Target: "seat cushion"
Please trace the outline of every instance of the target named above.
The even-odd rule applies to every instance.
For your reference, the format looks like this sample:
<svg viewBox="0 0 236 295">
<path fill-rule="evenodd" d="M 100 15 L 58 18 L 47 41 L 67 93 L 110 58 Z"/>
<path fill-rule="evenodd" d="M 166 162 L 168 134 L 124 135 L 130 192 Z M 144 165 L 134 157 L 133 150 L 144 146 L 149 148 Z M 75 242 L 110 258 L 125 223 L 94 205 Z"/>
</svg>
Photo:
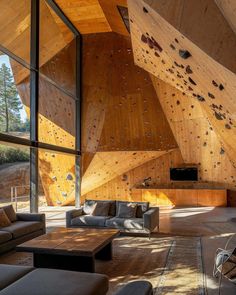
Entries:
<svg viewBox="0 0 236 295">
<path fill-rule="evenodd" d="M 0 291 L 22 277 L 29 272 L 33 270 L 33 267 L 23 266 L 8 265 L 0 264 L 0 275 L 1 273 L 0 280 Z"/>
<path fill-rule="evenodd" d="M 0 231 L 0 244 L 8 241 L 12 239 L 12 234 L 8 232 L 2 231 Z"/>
<path fill-rule="evenodd" d="M 41 222 L 31 221 L 16 221 L 9 226 L 7 227 L 1 228 L 2 231 L 6 231 L 11 233 L 14 239 L 24 235 L 37 231 L 43 228 L 43 224 Z"/>
<path fill-rule="evenodd" d="M 15 222 L 17 219 L 17 217 L 14 209 L 12 205 L 9 205 L 1 207 L 5 212 L 7 216 L 11 222 Z"/>
<path fill-rule="evenodd" d="M 106 220 L 106 226 L 110 228 L 125 229 L 136 229 L 138 230 L 143 229 L 143 219 L 141 218 L 133 218 L 127 219 L 115 217 L 113 218 L 109 218 L 111 219 Z"/>
<path fill-rule="evenodd" d="M 106 220 L 110 218 L 109 216 L 97 216 L 87 215 L 83 215 L 72 219 L 71 221 L 71 225 L 74 226 L 91 226 L 100 227 L 104 227 L 105 225 Z"/>
<path fill-rule="evenodd" d="M 66 295 L 105 295 L 108 290 L 108 278 L 104 275 L 60 270 L 52 269 L 36 269 L 25 276 L 16 282 L 1 291 L 1 295 L 57 295 L 61 294 Z"/>
<path fill-rule="evenodd" d="M 108 200 L 85 200 L 83 208 L 84 213 L 88 215 L 90 215 L 92 212 L 96 203 L 108 203 L 110 204 L 109 213 L 108 215 L 111 216 L 115 216 L 116 214 L 116 201 Z"/>
</svg>

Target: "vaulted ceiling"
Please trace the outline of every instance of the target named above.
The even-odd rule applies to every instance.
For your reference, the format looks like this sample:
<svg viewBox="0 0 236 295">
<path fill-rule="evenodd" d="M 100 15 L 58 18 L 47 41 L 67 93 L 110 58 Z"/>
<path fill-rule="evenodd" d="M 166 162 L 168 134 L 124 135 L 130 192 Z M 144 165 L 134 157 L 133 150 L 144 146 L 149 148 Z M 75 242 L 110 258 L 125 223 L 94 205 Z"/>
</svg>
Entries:
<svg viewBox="0 0 236 295">
<path fill-rule="evenodd" d="M 82 147 L 83 169 L 82 194 L 92 194 L 97 190 L 107 190 L 107 183 L 113 187 L 121 186 L 124 193 L 132 187 L 129 181 L 121 181 L 127 173 L 137 180 L 153 175 L 156 183 L 169 181 L 166 175 L 163 179 L 159 173 L 153 173 L 154 167 L 159 167 L 160 171 L 181 163 L 198 165 L 200 174 L 200 180 L 235 187 L 236 177 L 236 44 L 235 1 L 207 0 L 127 0 L 56 0 L 59 6 L 83 35 L 83 110 Z M 41 1 L 42 12 L 41 17 L 40 65 L 43 73 L 67 89 L 73 88 L 75 70 L 73 60 L 74 49 L 73 36 L 61 21 L 44 1 Z M 40 121 L 42 125 L 41 140 L 49 140 L 54 144 L 63 144 L 73 147 L 74 141 L 74 110 L 68 99 L 64 97 L 45 81 L 41 81 Z M 5 0 L 1 2 L 4 13 L 0 30 L 0 42 L 25 60 L 29 62 L 29 8 L 30 0 L 11 0 L 11 4 Z M 63 187 L 66 178 L 60 178 L 60 174 L 73 171 L 73 159 L 64 160 L 60 156 L 53 159 L 41 154 L 41 170 L 43 171 L 45 186 L 53 183 L 53 190 L 47 194 L 53 193 L 52 203 L 69 204 L 72 198 L 58 197 L 57 186 Z M 28 78 L 29 72 L 15 63 L 12 63 L 15 79 L 24 104 L 29 107 Z M 128 7 L 130 30 L 129 34 L 117 6 Z M 45 177 L 45 173 L 50 165 L 49 177 Z M 16 27 L 13 34 L 6 33 Z M 14 5 L 19 7 L 14 15 Z M 59 180 L 52 183 L 52 178 Z"/>
</svg>

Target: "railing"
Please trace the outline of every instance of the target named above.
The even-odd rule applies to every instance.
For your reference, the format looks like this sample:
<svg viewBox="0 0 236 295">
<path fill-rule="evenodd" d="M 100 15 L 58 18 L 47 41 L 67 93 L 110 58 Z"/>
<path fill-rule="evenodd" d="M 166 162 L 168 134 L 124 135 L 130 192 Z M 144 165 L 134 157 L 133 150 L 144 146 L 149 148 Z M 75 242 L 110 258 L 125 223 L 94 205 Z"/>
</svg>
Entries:
<svg viewBox="0 0 236 295">
<path fill-rule="evenodd" d="M 28 185 L 23 185 L 21 186 L 17 186 L 11 187 L 11 203 L 14 204 L 15 204 L 15 209 L 17 212 L 18 206 L 18 200 L 23 199 L 24 199 L 28 196 L 29 198 L 29 195 L 19 195 L 19 191 L 17 190 L 22 189 L 20 190 L 24 189 L 25 190 L 30 188 L 30 186 Z"/>
</svg>

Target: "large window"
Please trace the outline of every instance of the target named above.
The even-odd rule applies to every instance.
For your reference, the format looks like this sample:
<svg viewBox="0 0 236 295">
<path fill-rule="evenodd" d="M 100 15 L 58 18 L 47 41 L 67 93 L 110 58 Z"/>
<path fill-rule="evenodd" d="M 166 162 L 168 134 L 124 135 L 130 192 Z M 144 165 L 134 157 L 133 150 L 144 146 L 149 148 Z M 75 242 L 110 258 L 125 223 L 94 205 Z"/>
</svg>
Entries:
<svg viewBox="0 0 236 295">
<path fill-rule="evenodd" d="M 14 203 L 18 210 L 30 210 L 34 212 L 38 212 L 38 207 L 45 204 L 56 206 L 73 204 L 75 200 L 79 204 L 80 193 L 79 189 L 80 175 L 79 159 L 80 155 L 80 105 L 81 101 L 80 68 L 80 47 L 81 39 L 79 33 L 54 0 L 1 0 L 0 5 L 1 16 L 0 21 L 0 156 L 0 172 L 13 173 L 6 186 L 3 185 L 6 180 L 0 177 L 0 203 Z"/>
</svg>

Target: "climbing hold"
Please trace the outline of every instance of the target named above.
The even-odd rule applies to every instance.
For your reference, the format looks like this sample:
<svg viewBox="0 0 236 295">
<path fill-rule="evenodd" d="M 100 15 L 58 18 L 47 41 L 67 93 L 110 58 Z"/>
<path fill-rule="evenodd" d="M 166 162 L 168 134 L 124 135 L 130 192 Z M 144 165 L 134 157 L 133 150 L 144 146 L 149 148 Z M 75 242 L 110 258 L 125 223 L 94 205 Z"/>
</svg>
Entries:
<svg viewBox="0 0 236 295">
<path fill-rule="evenodd" d="M 224 118 L 224 116 L 222 114 L 215 111 L 215 116 L 217 120 L 223 120 Z"/>
<path fill-rule="evenodd" d="M 218 84 L 213 80 L 212 79 L 212 84 L 216 87 L 218 87 Z"/>
<path fill-rule="evenodd" d="M 190 57 L 191 57 L 191 53 L 187 50 L 181 50 L 180 48 L 179 53 L 180 57 L 184 58 L 182 59 L 186 59 Z"/>
<path fill-rule="evenodd" d="M 223 148 L 222 149 L 221 147 L 220 153 L 222 156 L 225 152 Z"/>
<path fill-rule="evenodd" d="M 205 98 L 203 96 L 197 95 L 197 99 L 201 102 L 204 102 L 205 100 Z"/>
<path fill-rule="evenodd" d="M 148 10 L 144 7 L 143 6 L 143 11 L 144 13 L 148 13 Z"/>
<path fill-rule="evenodd" d="M 209 92 L 208 91 L 208 96 L 213 99 L 215 98 L 215 96 Z"/>
<path fill-rule="evenodd" d="M 142 33 L 141 40 L 142 42 L 147 43 L 148 41 L 147 42 L 147 37 L 143 34 Z"/>
<path fill-rule="evenodd" d="M 221 84 L 220 83 L 219 88 L 221 91 L 224 90 L 224 86 Z"/>
<path fill-rule="evenodd" d="M 189 65 L 186 67 L 186 71 L 188 74 L 192 74 L 193 72 Z"/>
<path fill-rule="evenodd" d="M 69 172 L 66 177 L 66 180 L 73 180 L 73 177 Z"/>
<path fill-rule="evenodd" d="M 197 85 L 195 81 L 189 77 L 188 78 L 189 82 L 194 85 Z"/>
</svg>

